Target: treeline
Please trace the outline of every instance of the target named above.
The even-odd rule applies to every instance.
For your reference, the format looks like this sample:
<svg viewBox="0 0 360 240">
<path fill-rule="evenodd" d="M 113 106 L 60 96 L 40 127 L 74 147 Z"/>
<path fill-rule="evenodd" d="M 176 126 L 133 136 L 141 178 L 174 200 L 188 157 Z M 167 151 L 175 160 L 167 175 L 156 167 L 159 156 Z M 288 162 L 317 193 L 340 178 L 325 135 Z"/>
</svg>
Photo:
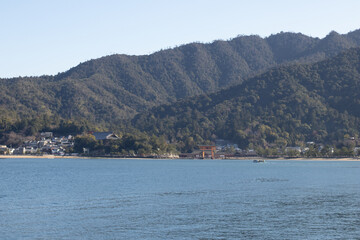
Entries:
<svg viewBox="0 0 360 240">
<path fill-rule="evenodd" d="M 95 156 L 103 155 L 126 156 L 141 156 L 158 155 L 171 153 L 175 154 L 177 151 L 174 145 L 168 144 L 164 138 L 154 136 L 150 136 L 143 134 L 133 135 L 135 134 L 125 134 L 120 136 L 120 139 L 116 140 L 103 140 L 97 141 L 93 135 L 89 134 L 83 134 L 85 135 L 80 135 L 75 138 L 75 143 L 73 151 L 78 153 L 82 153 Z"/>
</svg>

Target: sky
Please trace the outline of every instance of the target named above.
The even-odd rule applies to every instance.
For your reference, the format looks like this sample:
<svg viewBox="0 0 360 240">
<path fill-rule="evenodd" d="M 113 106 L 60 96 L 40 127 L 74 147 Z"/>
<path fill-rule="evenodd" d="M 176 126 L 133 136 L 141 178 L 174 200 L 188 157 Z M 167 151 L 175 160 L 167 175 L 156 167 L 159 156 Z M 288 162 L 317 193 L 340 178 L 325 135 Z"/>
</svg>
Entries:
<svg viewBox="0 0 360 240">
<path fill-rule="evenodd" d="M 254 34 L 264 37 L 281 32 L 300 32 L 309 36 L 323 38 L 332 30 L 344 34 L 360 28 L 360 0 L 224 0 L 0 0 L 0 78 L 28 76 L 55 75 L 88 60 L 112 54 L 145 55 L 161 50 L 193 42 L 199 42 L 208 43 L 219 39 L 228 40 L 239 35 L 249 35 Z"/>
</svg>

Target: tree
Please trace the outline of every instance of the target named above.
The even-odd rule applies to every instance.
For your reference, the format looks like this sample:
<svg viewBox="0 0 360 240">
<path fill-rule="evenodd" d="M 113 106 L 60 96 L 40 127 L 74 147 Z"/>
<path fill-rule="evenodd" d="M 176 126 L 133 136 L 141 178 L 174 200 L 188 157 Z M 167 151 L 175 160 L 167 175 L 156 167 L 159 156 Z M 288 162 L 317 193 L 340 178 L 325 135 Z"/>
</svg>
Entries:
<svg viewBox="0 0 360 240">
<path fill-rule="evenodd" d="M 90 134 L 86 134 L 84 135 L 76 136 L 75 138 L 74 145 L 74 149 L 75 151 L 80 153 L 84 151 L 83 150 L 84 148 L 88 148 L 90 151 L 94 150 L 97 143 L 95 136 L 94 136 Z"/>
</svg>

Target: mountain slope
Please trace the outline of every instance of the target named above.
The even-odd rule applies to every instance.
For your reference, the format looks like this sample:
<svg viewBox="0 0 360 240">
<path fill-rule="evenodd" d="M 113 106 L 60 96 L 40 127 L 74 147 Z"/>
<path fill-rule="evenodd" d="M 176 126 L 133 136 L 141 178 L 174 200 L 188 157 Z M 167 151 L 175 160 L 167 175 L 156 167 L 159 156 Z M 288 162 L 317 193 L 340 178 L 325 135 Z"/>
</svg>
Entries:
<svg viewBox="0 0 360 240">
<path fill-rule="evenodd" d="M 152 134 L 164 135 L 171 141 L 183 143 L 183 147 L 190 137 L 197 142 L 212 140 L 218 137 L 234 141 L 242 147 L 278 145 L 282 146 L 299 144 L 305 141 L 328 142 L 337 141 L 343 139 L 345 134 L 352 136 L 358 136 L 360 131 L 360 48 L 354 48 L 328 60 L 312 64 L 285 66 L 273 69 L 263 74 L 250 79 L 242 84 L 212 94 L 199 96 L 170 105 L 164 105 L 153 109 L 149 112 L 137 115 L 133 120 L 134 127 Z"/>
<path fill-rule="evenodd" d="M 241 83 L 246 79 L 269 69 L 283 64 L 302 63 L 310 63 L 330 57 L 348 48 L 360 45 L 360 29 L 345 35 L 341 35 L 333 32 L 323 39 L 309 37 L 301 34 L 289 33 L 280 33 L 264 39 L 258 36 L 241 36 L 228 41 L 215 41 L 209 44 L 193 43 L 143 56 L 113 55 L 85 62 L 63 73 L 53 76 L 46 76 L 26 78 L 0 79 L 1 90 L 0 108 L 3 114 L 13 119 L 42 114 L 58 115 L 67 119 L 86 119 L 94 123 L 101 124 L 115 123 L 121 119 L 131 118 L 137 113 L 158 105 L 171 102 L 184 98 L 214 91 Z"/>
</svg>

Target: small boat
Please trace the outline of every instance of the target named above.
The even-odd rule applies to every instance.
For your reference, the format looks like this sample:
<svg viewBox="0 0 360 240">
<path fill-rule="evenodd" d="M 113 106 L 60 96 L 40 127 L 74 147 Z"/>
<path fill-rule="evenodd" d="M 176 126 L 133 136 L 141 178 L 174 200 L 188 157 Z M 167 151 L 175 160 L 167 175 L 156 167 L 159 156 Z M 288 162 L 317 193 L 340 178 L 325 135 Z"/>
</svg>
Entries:
<svg viewBox="0 0 360 240">
<path fill-rule="evenodd" d="M 263 163 L 266 161 L 263 159 L 256 159 L 252 161 L 255 163 Z"/>
</svg>

